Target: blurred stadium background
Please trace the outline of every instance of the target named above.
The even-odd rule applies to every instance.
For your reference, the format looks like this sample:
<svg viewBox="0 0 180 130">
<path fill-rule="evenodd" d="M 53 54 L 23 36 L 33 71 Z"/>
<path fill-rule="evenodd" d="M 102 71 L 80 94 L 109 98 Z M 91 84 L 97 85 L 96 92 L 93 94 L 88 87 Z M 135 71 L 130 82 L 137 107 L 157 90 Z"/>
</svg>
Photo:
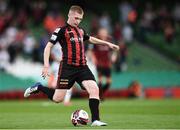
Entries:
<svg viewBox="0 0 180 130">
<path fill-rule="evenodd" d="M 180 1 L 159 0 L 153 1 L 135 0 L 137 1 L 115 0 L 111 1 L 106 0 L 100 1 L 90 0 L 78 2 L 85 10 L 84 20 L 81 24 L 82 27 L 86 29 L 89 34 L 95 35 L 99 27 L 103 27 L 107 28 L 112 37 L 111 38 L 114 43 L 123 43 L 121 46 L 122 50 L 120 51 L 118 60 L 113 64 L 112 71 L 112 84 L 110 89 L 106 94 L 107 97 L 128 98 L 131 92 L 136 93 L 136 97 L 153 98 L 163 98 L 167 97 L 174 98 L 180 98 L 180 31 Z M 54 0 L 50 1 L 46 0 L 20 0 L 0 0 L 0 99 L 22 99 L 24 89 L 38 81 L 43 82 L 43 84 L 47 85 L 47 80 L 42 80 L 41 75 L 43 50 L 53 30 L 58 26 L 64 25 L 67 18 L 66 15 L 69 7 L 73 4 L 77 4 L 77 0 L 76 2 L 64 0 Z M 73 97 L 86 96 L 86 94 L 78 89 L 74 91 Z M 37 98 L 44 98 L 44 95 L 34 97 Z M 89 51 L 89 47 L 87 45 L 87 51 Z M 132 88 L 129 86 L 136 86 Z"/>
</svg>

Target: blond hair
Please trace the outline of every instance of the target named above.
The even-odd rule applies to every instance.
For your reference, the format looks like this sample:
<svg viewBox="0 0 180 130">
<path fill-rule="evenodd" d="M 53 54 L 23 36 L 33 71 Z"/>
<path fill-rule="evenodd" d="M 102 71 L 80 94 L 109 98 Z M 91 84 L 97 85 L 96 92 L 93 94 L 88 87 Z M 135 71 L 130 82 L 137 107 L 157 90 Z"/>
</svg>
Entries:
<svg viewBox="0 0 180 130">
<path fill-rule="evenodd" d="M 83 10 L 80 6 L 74 5 L 70 7 L 69 11 L 71 11 L 76 12 L 80 14 L 84 14 L 84 11 Z"/>
</svg>

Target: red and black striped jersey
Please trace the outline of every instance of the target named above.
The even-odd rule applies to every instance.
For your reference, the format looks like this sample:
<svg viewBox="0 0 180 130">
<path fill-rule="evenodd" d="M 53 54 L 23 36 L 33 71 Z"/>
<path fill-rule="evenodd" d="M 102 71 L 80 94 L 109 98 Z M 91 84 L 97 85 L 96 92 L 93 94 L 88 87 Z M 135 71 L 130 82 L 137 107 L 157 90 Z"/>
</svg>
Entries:
<svg viewBox="0 0 180 130">
<path fill-rule="evenodd" d="M 53 44 L 57 44 L 55 43 L 59 42 L 62 48 L 63 55 L 62 58 L 63 63 L 65 63 L 71 65 L 77 66 L 86 65 L 86 60 L 84 46 L 84 41 L 89 40 L 89 36 L 90 37 L 83 29 L 78 27 L 74 27 L 66 23 L 66 25 L 62 27 L 56 28 L 52 35 L 50 39 L 50 42 Z"/>
</svg>

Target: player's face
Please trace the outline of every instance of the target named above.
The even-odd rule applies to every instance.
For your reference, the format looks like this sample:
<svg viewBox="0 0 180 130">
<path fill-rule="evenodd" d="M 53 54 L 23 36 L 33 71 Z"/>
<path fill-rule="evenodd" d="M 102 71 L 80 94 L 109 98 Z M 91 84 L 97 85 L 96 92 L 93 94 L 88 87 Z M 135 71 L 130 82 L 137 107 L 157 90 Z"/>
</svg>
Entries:
<svg viewBox="0 0 180 130">
<path fill-rule="evenodd" d="M 70 12 L 68 16 L 68 23 L 72 26 L 77 27 L 79 25 L 83 18 L 83 14 L 79 14 L 78 12 Z"/>
</svg>

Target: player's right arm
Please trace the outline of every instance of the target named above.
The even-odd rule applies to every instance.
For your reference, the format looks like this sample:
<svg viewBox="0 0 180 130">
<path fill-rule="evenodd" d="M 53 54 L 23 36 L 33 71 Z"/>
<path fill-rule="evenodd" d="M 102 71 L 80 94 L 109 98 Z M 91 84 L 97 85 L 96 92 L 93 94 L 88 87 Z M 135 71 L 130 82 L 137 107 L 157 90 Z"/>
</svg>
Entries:
<svg viewBox="0 0 180 130">
<path fill-rule="evenodd" d="M 49 62 L 49 60 L 51 49 L 52 48 L 54 44 L 50 42 L 48 42 L 44 50 L 44 64 L 42 72 L 42 77 L 45 78 L 47 77 L 45 76 L 48 76 Z"/>
</svg>

